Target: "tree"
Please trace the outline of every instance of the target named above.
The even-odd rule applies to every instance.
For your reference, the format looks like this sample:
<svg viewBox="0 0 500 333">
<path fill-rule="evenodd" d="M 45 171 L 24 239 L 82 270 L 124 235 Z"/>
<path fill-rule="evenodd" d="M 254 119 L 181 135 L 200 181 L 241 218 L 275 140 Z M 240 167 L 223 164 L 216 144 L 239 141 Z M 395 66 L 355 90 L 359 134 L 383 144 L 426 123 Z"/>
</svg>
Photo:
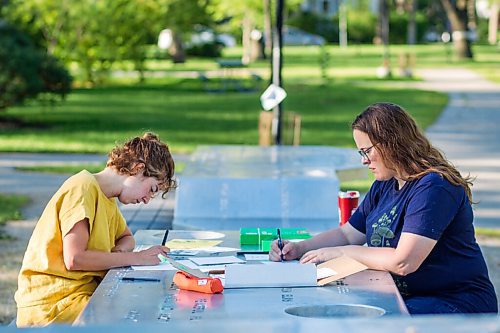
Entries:
<svg viewBox="0 0 500 333">
<path fill-rule="evenodd" d="M 115 61 L 124 59 L 132 60 L 137 70 L 142 73 L 145 58 L 144 44 L 156 42 L 156 36 L 165 24 L 167 4 L 175 0 L 156 0 L 152 1 L 134 0 L 77 0 L 10 0 L 4 11 L 6 19 L 36 38 L 37 44 L 45 47 L 48 53 L 56 56 L 67 63 L 77 62 L 83 70 L 87 81 L 93 84 L 96 80 L 96 73 L 107 71 Z"/>
<path fill-rule="evenodd" d="M 186 59 L 186 54 L 184 48 L 183 40 L 191 33 L 196 25 L 210 27 L 213 23 L 212 15 L 213 7 L 209 0 L 192 0 L 188 1 L 182 0 L 168 0 L 166 7 L 166 13 L 162 21 L 172 32 L 172 36 L 173 42 L 169 52 L 172 58 L 175 63 L 183 63 Z"/>
<path fill-rule="evenodd" d="M 471 47 L 471 35 L 475 26 L 475 22 L 472 22 L 475 18 L 474 8 L 475 0 L 441 0 L 441 3 L 451 24 L 453 42 L 456 56 L 459 58 L 468 58 L 472 59 L 473 55 Z"/>
<path fill-rule="evenodd" d="M 19 104 L 28 99 L 39 98 L 42 94 L 48 97 L 52 100 L 56 97 L 64 98 L 70 92 L 72 79 L 68 72 L 59 62 L 56 58 L 48 54 L 44 51 L 36 48 L 30 38 L 13 27 L 0 20 L 0 111 L 5 109 L 10 106 Z"/>
<path fill-rule="evenodd" d="M 214 0 L 215 7 L 214 14 L 216 19 L 220 19 L 224 17 L 231 17 L 230 25 L 235 29 L 241 29 L 242 33 L 242 43 L 243 49 L 242 60 L 244 63 L 249 61 L 252 53 L 256 55 L 256 52 L 252 52 L 251 48 L 257 44 L 251 42 L 251 31 L 254 29 L 263 30 L 265 39 L 266 47 L 271 47 L 269 43 L 272 38 L 270 33 L 271 23 L 271 19 L 274 15 L 276 6 L 276 1 L 270 0 L 246 0 L 242 1 L 228 0 Z M 301 0 L 286 0 L 286 11 L 292 11 L 298 8 Z"/>
<path fill-rule="evenodd" d="M 379 0 L 379 6 L 378 10 L 379 12 L 376 38 L 378 39 L 376 42 L 383 44 L 384 48 L 383 55 L 383 63 L 382 67 L 379 67 L 378 77 L 387 77 L 391 76 L 390 62 L 389 45 L 389 9 L 388 5 L 387 0 Z"/>
<path fill-rule="evenodd" d="M 409 0 L 407 3 L 407 8 L 409 15 L 408 25 L 407 36 L 407 41 L 408 45 L 413 45 L 417 43 L 417 24 L 416 20 L 417 4 L 417 0 Z"/>
<path fill-rule="evenodd" d="M 498 26 L 500 10 L 500 1 L 498 0 L 492 0 L 490 4 L 491 8 L 490 9 L 490 15 L 488 21 L 488 40 L 489 44 L 494 45 L 498 44 L 497 43 L 497 38 Z"/>
</svg>

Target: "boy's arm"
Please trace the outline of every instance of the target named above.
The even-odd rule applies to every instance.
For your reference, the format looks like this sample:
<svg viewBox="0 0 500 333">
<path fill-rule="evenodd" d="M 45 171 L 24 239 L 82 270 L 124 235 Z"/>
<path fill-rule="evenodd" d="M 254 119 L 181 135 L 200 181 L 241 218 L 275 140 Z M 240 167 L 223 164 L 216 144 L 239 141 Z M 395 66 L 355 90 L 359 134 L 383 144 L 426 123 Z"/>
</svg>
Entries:
<svg viewBox="0 0 500 333">
<path fill-rule="evenodd" d="M 111 253 L 92 250 L 87 249 L 89 237 L 89 224 L 88 219 L 83 219 L 75 224 L 71 230 L 67 234 L 63 236 L 63 257 L 66 268 L 71 271 L 95 271 L 106 270 L 112 268 L 133 265 L 154 265 L 159 264 L 160 260 L 158 254 L 164 255 L 168 252 L 168 248 L 161 246 L 154 246 L 146 250 L 138 252 L 111 252 Z"/>
<path fill-rule="evenodd" d="M 127 226 L 126 229 L 117 239 L 115 243 L 115 245 L 111 250 L 111 252 L 132 252 L 135 246 L 135 240 L 129 228 Z"/>
</svg>

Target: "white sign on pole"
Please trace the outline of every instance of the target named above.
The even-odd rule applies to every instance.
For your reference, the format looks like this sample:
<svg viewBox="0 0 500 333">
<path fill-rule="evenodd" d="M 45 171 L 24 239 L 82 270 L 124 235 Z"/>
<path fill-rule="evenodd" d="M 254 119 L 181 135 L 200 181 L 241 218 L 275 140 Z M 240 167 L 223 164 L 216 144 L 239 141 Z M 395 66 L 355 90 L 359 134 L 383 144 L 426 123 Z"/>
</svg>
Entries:
<svg viewBox="0 0 500 333">
<path fill-rule="evenodd" d="M 264 110 L 268 111 L 274 108 L 275 107 L 284 100 L 287 95 L 286 91 L 282 88 L 281 87 L 274 84 L 270 84 L 268 88 L 264 91 L 260 98 L 261 104 Z"/>
<path fill-rule="evenodd" d="M 169 49 L 173 41 L 172 31 L 169 29 L 165 29 L 161 31 L 158 38 L 158 47 L 161 49 Z"/>
</svg>

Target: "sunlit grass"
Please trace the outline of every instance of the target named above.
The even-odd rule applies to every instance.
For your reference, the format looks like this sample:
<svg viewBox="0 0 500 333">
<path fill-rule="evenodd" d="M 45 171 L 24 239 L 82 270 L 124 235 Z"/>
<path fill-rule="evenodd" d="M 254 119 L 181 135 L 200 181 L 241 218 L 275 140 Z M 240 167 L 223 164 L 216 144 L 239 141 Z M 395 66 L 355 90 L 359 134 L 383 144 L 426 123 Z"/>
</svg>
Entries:
<svg viewBox="0 0 500 333">
<path fill-rule="evenodd" d="M 65 102 L 49 107 L 32 102 L 25 106 L 8 109 L 6 116 L 21 119 L 26 125 L 22 128 L 2 130 L 0 134 L 0 151 L 106 153 L 117 143 L 146 131 L 154 131 L 169 143 L 174 152 L 191 152 L 198 144 L 258 144 L 257 124 L 261 108 L 259 98 L 261 91 L 246 92 L 206 93 L 201 83 L 195 79 L 162 78 L 141 85 L 133 84 L 110 85 L 91 89 L 75 89 Z M 408 89 L 383 88 L 376 85 L 360 86 L 339 80 L 324 84 L 298 80 L 285 85 L 288 94 L 283 110 L 297 112 L 302 116 L 301 145 L 329 145 L 345 147 L 354 147 L 349 127 L 353 118 L 369 104 L 380 101 L 390 101 L 403 105 L 413 114 L 421 126 L 425 127 L 434 121 L 446 104 L 447 98 L 444 94 Z"/>
<path fill-rule="evenodd" d="M 22 218 L 21 209 L 30 199 L 26 196 L 22 195 L 6 194 L 0 194 L 0 239 L 8 237 L 3 230 L 3 226 L 7 221 L 14 220 L 18 220 Z"/>
</svg>

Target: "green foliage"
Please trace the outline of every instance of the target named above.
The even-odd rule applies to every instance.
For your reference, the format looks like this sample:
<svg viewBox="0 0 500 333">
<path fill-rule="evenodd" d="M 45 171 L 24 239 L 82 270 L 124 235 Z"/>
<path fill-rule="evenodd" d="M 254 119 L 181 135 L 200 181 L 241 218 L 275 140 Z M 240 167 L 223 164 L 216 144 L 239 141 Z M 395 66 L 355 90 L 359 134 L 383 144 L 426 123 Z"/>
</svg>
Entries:
<svg viewBox="0 0 500 333">
<path fill-rule="evenodd" d="M 477 25 L 477 31 L 476 31 L 478 39 L 477 42 L 482 43 L 487 43 L 488 41 L 488 34 L 489 24 L 488 19 L 484 18 L 478 18 Z"/>
<path fill-rule="evenodd" d="M 61 65 L 57 59 L 36 48 L 28 37 L 11 26 L 4 24 L 0 28 L 0 110 L 16 104 L 21 103 L 27 99 L 37 98 L 42 96 L 46 97 L 52 101 L 57 97 L 63 98 L 70 92 L 72 79 L 67 70 Z"/>
<path fill-rule="evenodd" d="M 320 35 L 324 37 L 328 42 L 338 42 L 338 20 L 336 21 L 325 17 L 319 16 L 311 12 L 306 12 L 298 11 L 295 15 L 286 20 L 286 24 L 290 25 L 311 33 Z"/>
<path fill-rule="evenodd" d="M 212 42 L 192 45 L 186 48 L 187 54 L 193 56 L 213 58 L 221 57 L 222 54 L 223 44 L 216 41 Z"/>
<path fill-rule="evenodd" d="M 213 19 L 209 12 L 209 8 L 210 0 L 192 0 L 188 1 L 182 0 L 170 0 L 168 2 L 165 21 L 168 27 L 185 35 L 189 35 L 195 25 L 200 25 L 209 27 L 213 25 Z"/>
<path fill-rule="evenodd" d="M 377 22 L 376 15 L 368 11 L 361 11 L 347 10 L 347 27 L 348 33 L 347 33 L 349 41 L 356 43 L 372 43 L 373 39 L 375 35 L 375 29 Z"/>
<path fill-rule="evenodd" d="M 37 42 L 45 47 L 49 53 L 55 55 L 67 63 L 76 61 L 84 71 L 85 80 L 91 83 L 99 82 L 99 74 L 106 74 L 115 61 L 127 59 L 133 62 L 135 69 L 140 71 L 144 70 L 145 52 L 144 45 L 156 42 L 159 31 L 167 25 L 166 7 L 172 1 L 168 0 L 145 1 L 141 0 L 115 0 L 99 1 L 89 0 L 71 1 L 49 0 L 40 1 L 34 0 L 11 0 L 3 11 L 4 17 L 32 35 L 38 37 Z"/>
<path fill-rule="evenodd" d="M 403 44 L 407 43 L 407 31 L 408 27 L 409 15 L 407 12 L 403 13 L 398 13 L 394 11 L 390 13 L 389 32 L 389 40 L 391 44 Z M 417 41 L 421 41 L 425 32 L 426 32 L 429 27 L 428 22 L 422 13 L 417 13 L 416 17 L 417 31 Z"/>
</svg>

